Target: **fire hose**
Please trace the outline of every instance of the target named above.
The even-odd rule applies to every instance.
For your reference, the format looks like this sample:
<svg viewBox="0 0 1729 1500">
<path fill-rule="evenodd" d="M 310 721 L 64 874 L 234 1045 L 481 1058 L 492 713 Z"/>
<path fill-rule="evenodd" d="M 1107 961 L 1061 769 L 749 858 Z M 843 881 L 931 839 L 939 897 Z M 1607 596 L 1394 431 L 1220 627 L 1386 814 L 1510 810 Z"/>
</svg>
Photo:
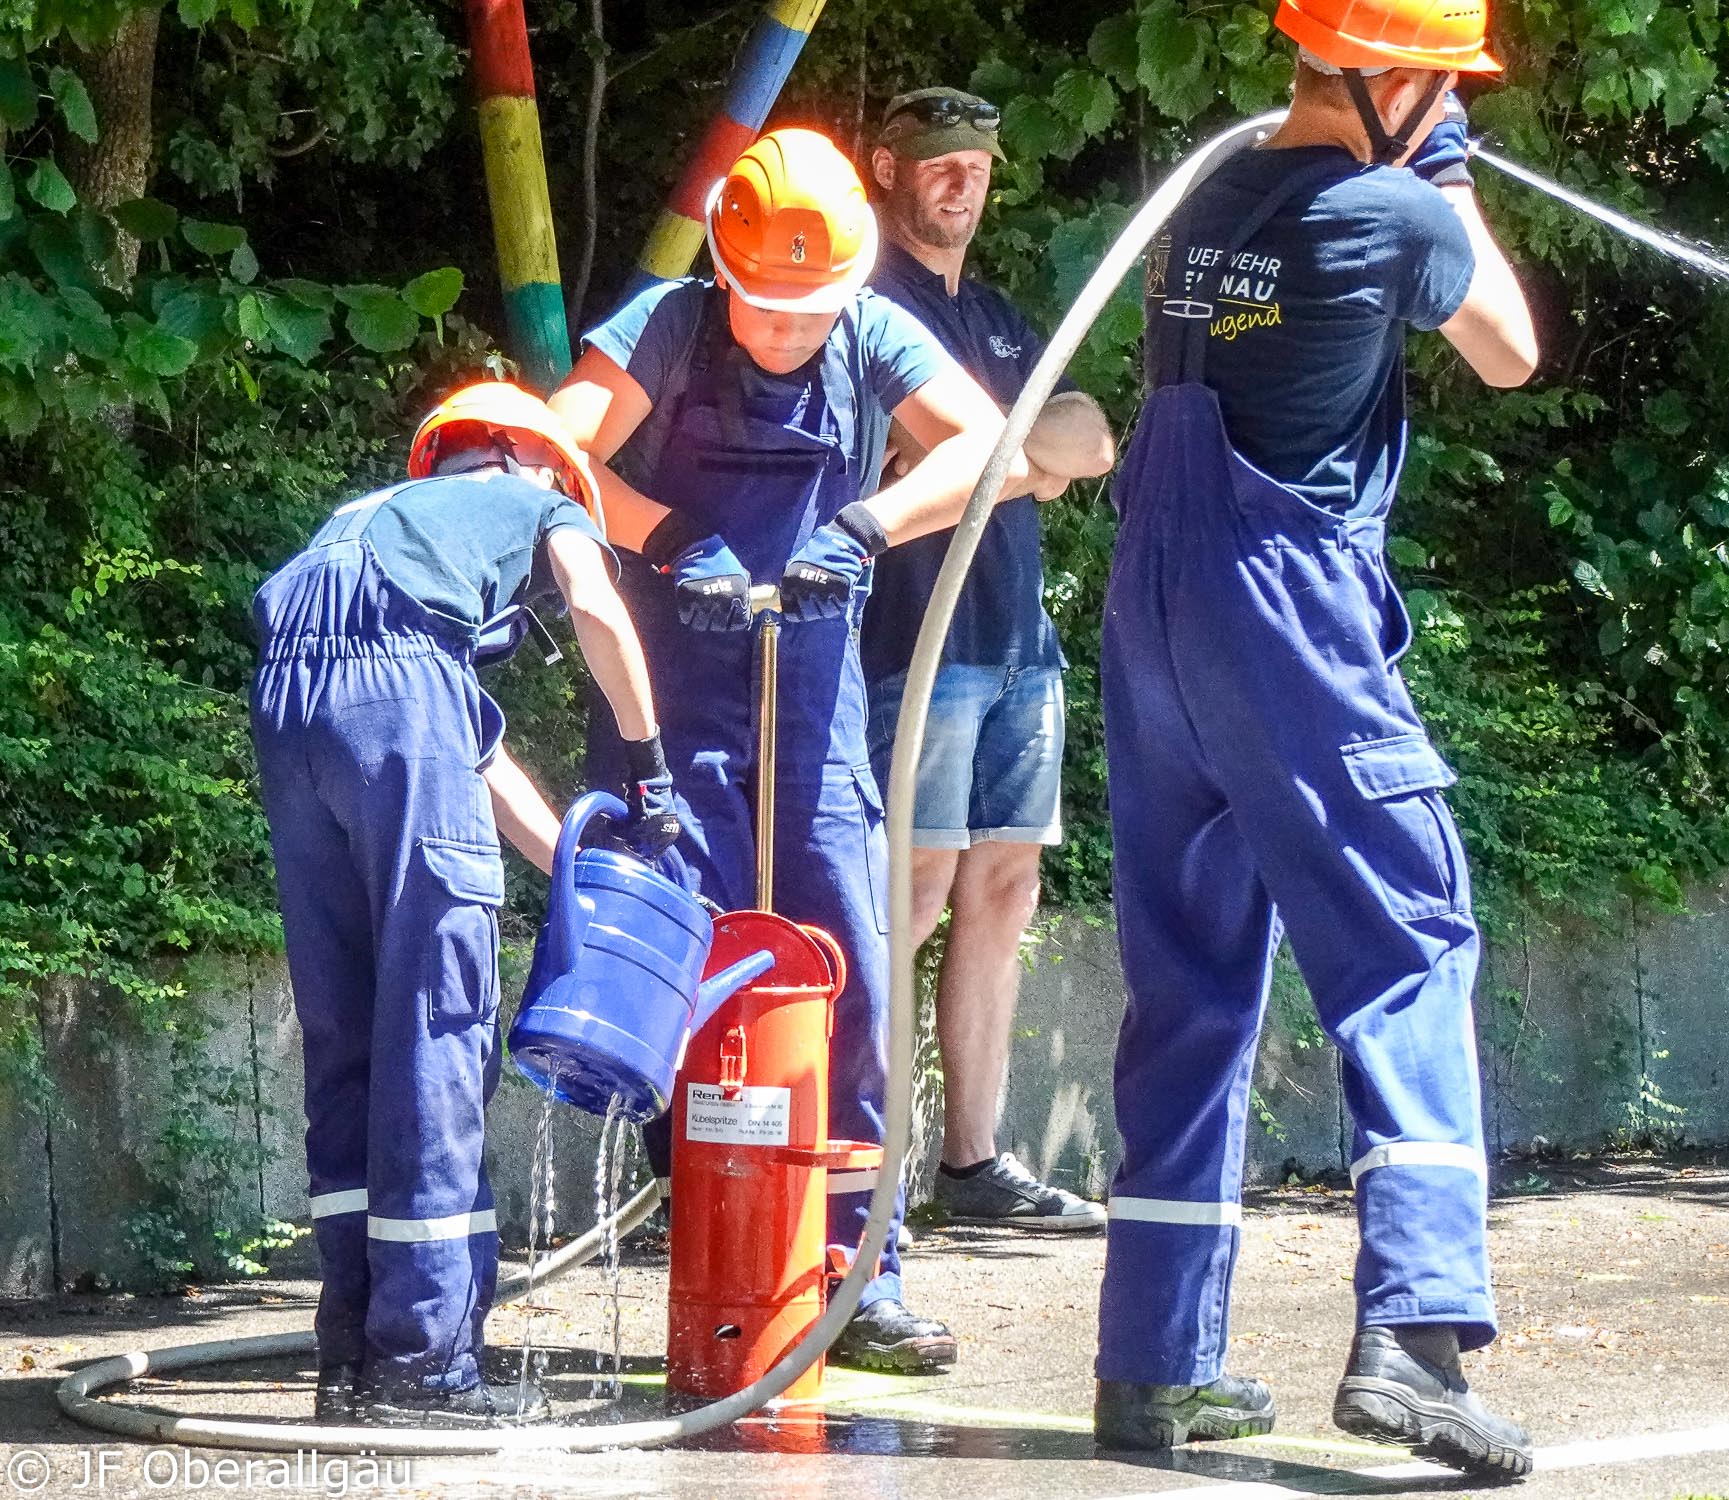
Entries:
<svg viewBox="0 0 1729 1500">
<path fill-rule="evenodd" d="M 575 1451 L 658 1446 L 706 1433 L 746 1417 L 780 1395 L 830 1347 L 855 1312 L 884 1246 L 901 1174 L 884 1170 L 873 1191 L 868 1219 L 853 1266 L 832 1292 L 822 1316 L 762 1378 L 721 1400 L 667 1417 L 609 1425 L 549 1423 L 526 1428 L 471 1430 L 388 1428 L 194 1417 L 97 1397 L 100 1392 L 127 1381 L 215 1364 L 307 1355 L 315 1349 L 311 1330 L 137 1351 L 100 1360 L 64 1378 L 55 1391 L 62 1411 L 83 1425 L 129 1438 L 254 1451 L 396 1456 Z M 916 773 L 943 642 L 1002 480 L 1061 374 L 1120 283 L 1185 196 L 1231 155 L 1265 140 L 1285 117 L 1281 110 L 1235 125 L 1203 144 L 1175 168 L 1124 228 L 1063 319 L 1019 396 L 956 526 L 918 635 L 898 721 L 888 792 L 888 834 L 891 874 L 889 1061 L 885 1100 L 884 1163 L 904 1162 L 910 1144 L 916 1027 L 915 952 L 911 937 L 911 838 Z M 653 1211 L 659 1191 L 650 1183 L 618 1211 L 534 1269 L 537 1285 L 598 1255 L 609 1233 L 627 1234 Z M 525 1275 L 499 1286 L 499 1305 L 528 1290 Z"/>
</svg>

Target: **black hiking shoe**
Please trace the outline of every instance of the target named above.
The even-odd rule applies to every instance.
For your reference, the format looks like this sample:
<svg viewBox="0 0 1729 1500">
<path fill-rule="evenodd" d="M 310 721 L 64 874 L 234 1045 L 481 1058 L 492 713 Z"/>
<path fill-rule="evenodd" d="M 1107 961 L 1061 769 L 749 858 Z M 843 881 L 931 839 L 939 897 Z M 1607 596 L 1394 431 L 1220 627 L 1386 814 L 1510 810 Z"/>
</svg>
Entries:
<svg viewBox="0 0 1729 1500">
<path fill-rule="evenodd" d="M 1102 1449 L 1164 1450 L 1189 1441 L 1230 1439 L 1264 1434 L 1273 1428 L 1276 1417 L 1275 1403 L 1267 1386 L 1259 1380 L 1226 1374 L 1204 1386 L 1173 1386 L 1110 1380 L 1097 1381 L 1094 1421 L 1095 1441 Z"/>
<path fill-rule="evenodd" d="M 958 1179 L 939 1170 L 934 1183 L 934 1201 L 952 1223 L 993 1225 L 1055 1231 L 1104 1232 L 1107 1220 L 1106 1207 L 1040 1181 L 1011 1153 L 1004 1152 L 971 1175 Z"/>
<path fill-rule="evenodd" d="M 950 1329 L 940 1321 L 914 1315 L 898 1300 L 884 1297 L 857 1311 L 828 1352 L 829 1362 L 847 1367 L 889 1371 L 899 1373 L 931 1373 L 955 1363 L 958 1345 Z"/>
<path fill-rule="evenodd" d="M 391 1427 L 486 1428 L 521 1426 L 550 1420 L 551 1410 L 544 1392 L 536 1383 L 511 1381 L 500 1383 L 481 1383 L 462 1391 L 442 1391 L 413 1388 L 376 1396 L 365 1408 L 361 1420 L 374 1425 Z"/>
<path fill-rule="evenodd" d="M 361 1389 L 360 1367 L 355 1364 L 339 1364 L 318 1369 L 314 1408 L 315 1421 L 335 1425 L 347 1424 L 358 1420 L 365 1401 Z"/>
<path fill-rule="evenodd" d="M 1418 1455 L 1475 1476 L 1517 1478 L 1531 1473 L 1534 1453 L 1528 1434 L 1514 1422 L 1492 1415 L 1470 1391 L 1456 1359 L 1439 1366 L 1402 1347 L 1393 1327 L 1368 1326 L 1357 1333 L 1345 1374 L 1338 1388 L 1333 1411 L 1334 1423 L 1352 1436 L 1408 1447 Z"/>
</svg>

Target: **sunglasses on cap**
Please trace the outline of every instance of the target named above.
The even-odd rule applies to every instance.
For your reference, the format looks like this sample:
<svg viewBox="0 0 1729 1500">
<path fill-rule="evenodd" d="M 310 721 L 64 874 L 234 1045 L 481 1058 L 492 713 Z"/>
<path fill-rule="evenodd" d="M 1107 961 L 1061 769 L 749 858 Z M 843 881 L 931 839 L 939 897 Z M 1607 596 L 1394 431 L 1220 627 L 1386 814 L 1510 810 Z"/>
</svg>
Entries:
<svg viewBox="0 0 1729 1500">
<path fill-rule="evenodd" d="M 1000 130 L 1001 112 L 996 105 L 986 102 L 972 103 L 949 98 L 936 97 L 911 101 L 897 109 L 884 124 L 884 129 L 903 116 L 911 116 L 922 124 L 946 128 L 966 123 L 983 132 L 993 134 Z"/>
</svg>

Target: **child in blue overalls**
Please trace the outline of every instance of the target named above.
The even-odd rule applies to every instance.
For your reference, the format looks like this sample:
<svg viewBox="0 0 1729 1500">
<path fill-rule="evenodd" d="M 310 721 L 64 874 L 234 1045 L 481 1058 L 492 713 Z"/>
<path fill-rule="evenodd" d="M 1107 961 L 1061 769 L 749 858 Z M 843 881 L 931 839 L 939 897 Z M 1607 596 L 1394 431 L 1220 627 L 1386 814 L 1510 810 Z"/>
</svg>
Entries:
<svg viewBox="0 0 1729 1500">
<path fill-rule="evenodd" d="M 404 1425 L 483 1426 L 541 1420 L 550 1413 L 537 1387 L 485 1383 L 478 1360 L 497 1275 L 498 1235 L 483 1160 L 484 1111 L 498 1075 L 498 908 L 505 897 L 500 832 L 541 868 L 549 870 L 560 821 L 502 746 L 503 716 L 475 678 L 475 666 L 514 650 L 537 602 L 566 601 L 588 664 L 616 715 L 632 820 L 624 832 L 644 853 L 660 852 L 679 832 L 641 649 L 616 588 L 592 478 L 573 439 L 539 397 L 495 381 L 458 391 L 416 433 L 407 482 L 340 506 L 306 549 L 264 583 L 254 605 L 263 643 L 251 710 L 296 1008 L 303 1031 L 311 1211 L 324 1279 L 316 1320 L 319 1418 Z"/>
<path fill-rule="evenodd" d="M 876 255 L 876 225 L 853 167 L 825 138 L 806 130 L 774 130 L 742 156 L 712 197 L 707 229 L 718 278 L 654 286 L 593 332 L 568 384 L 551 398 L 596 464 L 615 542 L 626 548 L 621 582 L 648 653 L 686 834 L 680 846 L 705 895 L 727 908 L 753 906 L 753 666 L 747 595 L 751 583 L 778 583 L 788 624 L 780 643 L 775 910 L 836 936 L 849 964 L 831 1046 L 831 1135 L 872 1142 L 883 1138 L 887 989 L 887 856 L 881 799 L 870 765 L 857 630 L 872 558 L 893 543 L 954 523 L 1002 425 L 996 406 L 908 313 L 862 289 Z M 879 1271 L 830 1358 L 891 1369 L 930 1370 L 953 1361 L 956 1343 L 946 1326 L 904 1307 L 895 1241 L 898 1207 Z M 830 1242 L 849 1254 L 860 1242 L 875 1172 L 830 1173 Z M 872 499 L 892 414 L 930 451 L 923 463 Z M 1032 482 L 1018 459 L 1006 493 Z M 666 1169 L 664 1134 L 649 1143 Z M 609 764 L 600 735 L 590 745 Z"/>
<path fill-rule="evenodd" d="M 1274 1415 L 1266 1386 L 1224 1372 L 1251 1068 L 1281 926 L 1343 1064 L 1362 1241 L 1357 1270 L 1358 1327 L 1334 1415 L 1351 1434 L 1403 1444 L 1469 1472 L 1508 1476 L 1530 1470 L 1530 1440 L 1468 1392 L 1458 1356 L 1496 1335 L 1485 1243 L 1486 1178 L 1471 1001 L 1478 947 L 1463 853 L 1441 791 L 1455 779 L 1430 742 L 1395 666 L 1411 632 L 1382 553 L 1405 437 L 1402 354 L 1407 328 L 1438 329 L 1489 384 L 1518 385 L 1532 372 L 1536 344 L 1522 294 L 1475 208 L 1462 125 L 1441 115 L 1457 70 L 1490 71 L 1481 5 L 1369 0 L 1332 8 L 1285 0 L 1277 22 L 1303 44 L 1290 116 L 1265 147 L 1229 159 L 1182 205 L 1149 269 L 1149 398 L 1114 490 L 1122 519 L 1107 602 L 1102 664 L 1119 937 L 1129 995 L 1116 1064 L 1117 1117 L 1126 1154 L 1113 1186 L 1100 1314 L 1096 1432 L 1102 1445 L 1146 1448 L 1267 1431 Z"/>
</svg>

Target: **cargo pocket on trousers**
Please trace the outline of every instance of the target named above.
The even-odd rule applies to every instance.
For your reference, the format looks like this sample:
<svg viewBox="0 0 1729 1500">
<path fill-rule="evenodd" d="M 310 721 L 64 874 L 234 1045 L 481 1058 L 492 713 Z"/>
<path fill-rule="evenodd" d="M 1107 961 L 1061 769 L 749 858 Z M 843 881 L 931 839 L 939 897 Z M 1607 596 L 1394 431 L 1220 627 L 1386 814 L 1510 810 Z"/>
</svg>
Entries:
<svg viewBox="0 0 1729 1500">
<path fill-rule="evenodd" d="M 864 862 L 875 923 L 879 933 L 886 935 L 889 930 L 889 880 L 884 805 L 873 771 L 868 764 L 853 767 L 852 778 L 859 801 L 864 839 Z"/>
<path fill-rule="evenodd" d="M 423 868 L 412 875 L 421 885 L 430 928 L 423 960 L 422 983 L 428 1026 L 435 1031 L 453 1030 L 492 1020 L 498 1009 L 498 910 L 504 899 L 503 865 L 498 846 L 424 837 L 416 843 L 416 859 Z"/>
<path fill-rule="evenodd" d="M 1470 886 L 1463 849 L 1441 791 L 1457 779 L 1424 734 L 1417 733 L 1343 745 L 1340 752 L 1351 781 L 1374 813 L 1358 841 L 1359 851 L 1381 891 L 1384 906 L 1397 920 L 1416 921 L 1470 910 Z"/>
</svg>

